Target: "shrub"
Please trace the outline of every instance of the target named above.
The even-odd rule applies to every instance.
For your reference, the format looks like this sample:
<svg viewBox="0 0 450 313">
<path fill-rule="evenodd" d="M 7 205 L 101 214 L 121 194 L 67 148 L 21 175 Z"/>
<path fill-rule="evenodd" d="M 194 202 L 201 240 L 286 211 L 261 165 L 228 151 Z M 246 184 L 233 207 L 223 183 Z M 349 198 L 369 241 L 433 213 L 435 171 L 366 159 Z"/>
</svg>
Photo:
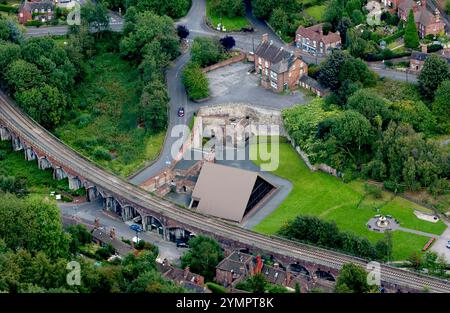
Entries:
<svg viewBox="0 0 450 313">
<path fill-rule="evenodd" d="M 111 246 L 113 245 L 108 244 L 108 245 L 99 248 L 95 253 L 96 258 L 99 260 L 105 260 L 107 259 L 115 253 L 115 249 Z"/>
<path fill-rule="evenodd" d="M 382 197 L 382 191 L 379 187 L 372 185 L 370 185 L 366 183 L 364 186 L 365 190 L 367 194 L 372 196 L 377 199 L 383 198 Z"/>
<path fill-rule="evenodd" d="M 442 45 L 438 44 L 432 44 L 428 46 L 427 47 L 427 53 L 430 53 L 438 51 L 442 49 L 443 48 Z"/>
<path fill-rule="evenodd" d="M 42 21 L 36 20 L 31 20 L 33 21 L 29 21 L 25 23 L 25 26 L 32 26 L 39 27 L 43 25 L 45 23 L 40 22 Z"/>
<path fill-rule="evenodd" d="M 212 292 L 213 293 L 228 293 L 228 290 L 222 286 L 211 282 L 207 282 L 206 285 Z"/>
<path fill-rule="evenodd" d="M 198 100 L 206 98 L 209 96 L 209 90 L 208 81 L 205 74 L 201 70 L 198 64 L 190 63 L 185 68 L 183 71 L 183 82 L 186 88 L 188 94 L 190 98 L 194 100 Z"/>
<path fill-rule="evenodd" d="M 99 147 L 98 147 L 94 150 L 93 154 L 94 158 L 98 160 L 101 160 L 110 161 L 112 158 L 109 152 L 103 148 Z"/>
<path fill-rule="evenodd" d="M 5 4 L 0 4 L 0 11 L 13 14 L 17 14 L 18 13 L 18 9 L 17 7 L 13 7 Z"/>
</svg>

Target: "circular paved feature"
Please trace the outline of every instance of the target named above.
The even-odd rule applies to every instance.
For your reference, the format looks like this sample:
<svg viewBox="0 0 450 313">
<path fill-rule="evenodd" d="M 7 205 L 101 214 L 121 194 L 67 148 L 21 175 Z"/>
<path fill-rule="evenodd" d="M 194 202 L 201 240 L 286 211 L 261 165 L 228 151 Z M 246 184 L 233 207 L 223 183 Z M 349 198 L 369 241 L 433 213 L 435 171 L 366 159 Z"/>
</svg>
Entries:
<svg viewBox="0 0 450 313">
<path fill-rule="evenodd" d="M 383 232 L 387 230 L 395 230 L 399 228 L 399 224 L 393 217 L 389 216 L 376 215 L 368 221 L 367 225 L 368 229 L 374 231 L 379 232 Z"/>
</svg>

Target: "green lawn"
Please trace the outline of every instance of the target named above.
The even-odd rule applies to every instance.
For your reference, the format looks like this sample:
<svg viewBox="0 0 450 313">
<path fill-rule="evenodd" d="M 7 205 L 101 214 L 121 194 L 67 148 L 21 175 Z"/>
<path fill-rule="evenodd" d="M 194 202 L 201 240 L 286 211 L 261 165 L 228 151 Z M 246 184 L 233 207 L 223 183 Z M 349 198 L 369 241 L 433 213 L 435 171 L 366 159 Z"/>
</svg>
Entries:
<svg viewBox="0 0 450 313">
<path fill-rule="evenodd" d="M 5 154 L 4 159 L 0 160 L 0 175 L 5 176 L 13 176 L 20 180 L 24 181 L 26 190 L 32 194 L 49 195 L 49 191 L 62 192 L 69 192 L 67 179 L 57 181 L 53 179 L 53 174 L 51 170 L 44 171 L 39 169 L 38 170 L 37 161 L 27 161 L 25 160 L 23 151 L 16 152 L 12 151 L 11 144 L 8 140 L 4 142 L 0 142 L 0 151 Z"/>
<path fill-rule="evenodd" d="M 321 21 L 326 8 L 326 5 L 316 5 L 306 9 L 305 11 L 308 15 L 312 17 L 318 21 Z"/>
<path fill-rule="evenodd" d="M 211 2 L 212 1 L 208 0 L 206 2 L 206 13 L 207 17 L 213 25 L 215 29 L 220 22 L 225 27 L 227 31 L 238 31 L 242 29 L 244 27 L 249 27 L 250 25 L 249 21 L 247 20 L 245 16 L 241 17 L 227 18 L 229 17 L 222 17 L 215 14 L 210 8 Z"/>
<path fill-rule="evenodd" d="M 441 234 L 446 226 L 442 222 L 432 223 L 420 220 L 412 213 L 414 209 L 428 212 L 430 210 L 398 197 L 393 197 L 391 193 L 383 192 L 382 199 L 376 199 L 371 196 L 365 196 L 363 181 L 356 181 L 346 184 L 333 176 L 320 172 L 311 172 L 306 166 L 290 144 L 280 141 L 279 147 L 280 163 L 274 174 L 289 180 L 293 185 L 293 189 L 281 205 L 259 224 L 254 227 L 255 231 L 273 235 L 283 224 L 299 215 L 314 215 L 327 220 L 334 220 L 341 230 L 346 230 L 367 238 L 372 241 L 382 238 L 382 234 L 369 231 L 366 226 L 367 221 L 377 213 L 377 206 L 383 214 L 389 214 L 401 221 L 401 226 L 435 234 Z M 419 251 L 425 245 L 429 238 L 399 231 L 394 231 L 394 259 L 401 259 L 407 257 L 414 251 Z M 262 161 L 258 160 L 254 162 L 259 165 Z M 255 150 L 257 146 L 253 145 L 251 149 Z M 271 149 L 277 148 L 272 145 Z"/>
<path fill-rule="evenodd" d="M 63 141 L 102 166 L 111 170 L 116 174 L 126 177 L 141 168 L 147 162 L 156 158 L 163 144 L 165 135 L 164 131 L 155 135 L 150 135 L 141 127 L 137 126 L 138 116 L 138 105 L 142 88 L 138 70 L 118 55 L 113 53 L 102 53 L 91 60 L 91 67 L 85 80 L 79 87 L 75 102 L 79 108 L 70 122 L 58 128 L 55 132 Z"/>
</svg>

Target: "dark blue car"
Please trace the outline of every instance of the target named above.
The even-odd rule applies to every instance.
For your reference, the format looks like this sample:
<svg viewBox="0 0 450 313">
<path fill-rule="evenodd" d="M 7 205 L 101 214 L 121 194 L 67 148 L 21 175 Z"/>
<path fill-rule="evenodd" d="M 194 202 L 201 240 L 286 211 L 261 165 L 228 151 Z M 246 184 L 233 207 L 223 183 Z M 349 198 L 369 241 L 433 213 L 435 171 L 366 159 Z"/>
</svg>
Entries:
<svg viewBox="0 0 450 313">
<path fill-rule="evenodd" d="M 134 224 L 130 226 L 130 229 L 136 232 L 142 232 L 143 230 L 143 229 L 140 225 Z"/>
</svg>

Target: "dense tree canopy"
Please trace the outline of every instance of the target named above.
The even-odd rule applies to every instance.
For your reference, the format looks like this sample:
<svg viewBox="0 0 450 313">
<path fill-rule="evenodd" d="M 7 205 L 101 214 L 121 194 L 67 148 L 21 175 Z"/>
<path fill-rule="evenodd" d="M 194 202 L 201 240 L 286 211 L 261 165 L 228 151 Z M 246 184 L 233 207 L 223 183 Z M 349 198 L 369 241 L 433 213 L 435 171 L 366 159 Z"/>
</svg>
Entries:
<svg viewBox="0 0 450 313">
<path fill-rule="evenodd" d="M 335 291 L 339 293 L 365 293 L 370 291 L 371 289 L 367 282 L 367 278 L 368 274 L 364 268 L 358 265 L 348 263 L 343 266 L 339 274 L 335 288 Z"/>
<path fill-rule="evenodd" d="M 419 86 L 422 92 L 426 99 L 432 100 L 435 92 L 441 83 L 446 80 L 450 80 L 450 68 L 446 60 L 434 54 L 430 54 L 426 59 L 423 68 L 420 73 L 418 77 Z"/>
<path fill-rule="evenodd" d="M 196 237 L 189 240 L 190 250 L 182 256 L 181 260 L 182 262 L 182 267 L 184 268 L 188 266 L 192 271 L 201 275 L 205 277 L 205 280 L 211 281 L 215 275 L 215 268 L 219 262 L 223 259 L 223 252 L 221 246 L 214 239 L 201 235 Z"/>
<path fill-rule="evenodd" d="M 207 37 L 196 37 L 192 45 L 191 53 L 193 62 L 198 64 L 201 67 L 205 67 L 218 62 L 223 58 L 223 52 L 222 47 L 219 40 Z"/>
</svg>

